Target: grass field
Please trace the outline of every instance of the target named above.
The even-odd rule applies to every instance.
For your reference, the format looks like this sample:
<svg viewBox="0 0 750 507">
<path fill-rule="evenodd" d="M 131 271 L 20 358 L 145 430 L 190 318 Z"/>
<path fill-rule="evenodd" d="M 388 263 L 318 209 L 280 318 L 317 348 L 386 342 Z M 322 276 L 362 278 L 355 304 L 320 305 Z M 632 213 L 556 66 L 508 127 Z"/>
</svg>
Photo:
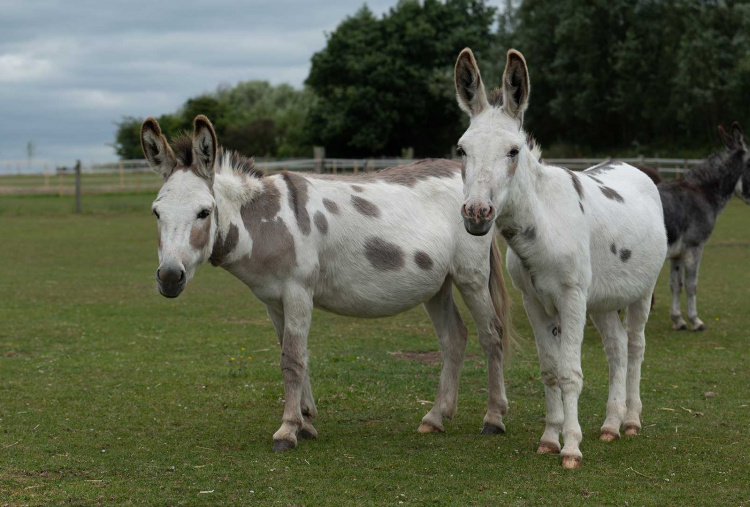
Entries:
<svg viewBox="0 0 750 507">
<path fill-rule="evenodd" d="M 407 360 L 393 353 L 437 351 L 437 343 L 425 312 L 420 308 L 391 319 L 356 320 L 315 311 L 310 341 L 313 390 L 318 402 L 318 441 L 302 441 L 295 451 L 273 455 L 271 436 L 281 422 L 283 392 L 277 340 L 263 307 L 241 283 L 219 268 L 203 267 L 180 298 L 170 301 L 156 294 L 153 279 L 157 265 L 155 220 L 148 213 L 151 195 L 86 196 L 83 216 L 72 215 L 72 198 L 0 196 L 0 482 L 0 505 L 233 505 L 263 503 L 290 505 L 359 505 L 363 504 L 522 505 L 750 505 L 750 371 L 748 357 L 750 317 L 750 209 L 735 200 L 729 205 L 704 253 L 698 307 L 709 328 L 703 333 L 672 332 L 668 315 L 669 293 L 665 270 L 658 286 L 656 307 L 649 323 L 642 386 L 644 432 L 606 445 L 598 440 L 607 396 L 607 366 L 597 333 L 588 325 L 583 350 L 584 388 L 580 403 L 584 461 L 580 471 L 561 470 L 558 457 L 534 454 L 543 429 L 544 403 L 535 348 L 517 291 L 512 290 L 522 347 L 505 371 L 510 405 L 506 435 L 479 435 L 486 404 L 486 368 L 475 335 L 470 339 L 462 377 L 458 414 L 441 435 L 418 435 L 416 429 L 436 391 L 440 366 L 426 353 Z"/>
</svg>

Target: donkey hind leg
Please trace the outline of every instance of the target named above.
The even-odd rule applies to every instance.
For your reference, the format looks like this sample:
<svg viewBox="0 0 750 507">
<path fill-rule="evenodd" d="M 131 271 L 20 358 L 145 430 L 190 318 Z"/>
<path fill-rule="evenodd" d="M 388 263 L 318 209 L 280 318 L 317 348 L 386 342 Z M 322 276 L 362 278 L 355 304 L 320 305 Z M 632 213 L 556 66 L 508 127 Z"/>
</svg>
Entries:
<svg viewBox="0 0 750 507">
<path fill-rule="evenodd" d="M 548 315 L 542 305 L 535 298 L 524 295 L 523 300 L 524 307 L 532 327 L 538 352 L 542 380 L 545 392 L 546 416 L 545 429 L 540 441 L 537 453 L 542 454 L 559 453 L 561 448 L 559 441 L 559 436 L 562 430 L 564 419 L 562 393 L 557 382 L 557 367 L 556 358 L 559 354 L 559 317 Z"/>
<path fill-rule="evenodd" d="M 302 426 L 296 437 L 303 439 L 313 439 L 317 438 L 317 430 L 313 427 L 312 422 L 317 416 L 317 411 L 312 393 L 309 375 L 309 369 L 308 352 L 306 349 L 305 360 L 305 375 L 304 379 L 301 403 L 301 410 L 303 417 Z M 277 334 L 280 345 L 283 347 L 284 324 L 284 312 L 266 305 L 268 314 L 273 324 Z"/>
<path fill-rule="evenodd" d="M 606 417 L 601 429 L 600 440 L 605 441 L 614 441 L 620 438 L 619 429 L 625 417 L 626 409 L 626 375 L 628 363 L 627 353 L 628 337 L 617 312 L 609 312 L 600 314 L 592 314 L 591 318 L 600 333 L 609 365 L 609 395 L 606 410 Z"/>
<path fill-rule="evenodd" d="M 307 376 L 307 341 L 312 311 L 312 299 L 304 288 L 298 287 L 289 290 L 284 299 L 284 309 L 283 313 L 284 329 L 281 345 L 281 359 L 280 364 L 284 382 L 285 398 L 284 413 L 282 419 L 282 425 L 273 437 L 274 443 L 273 448 L 275 452 L 284 451 L 296 447 L 298 434 L 303 433 L 305 419 L 302 411 L 303 399 L 307 396 L 311 397 L 307 405 L 308 413 L 310 408 L 309 403 L 312 397 L 308 387 L 306 395 L 305 383 L 309 383 Z M 316 434 L 312 428 L 312 437 Z"/>
<path fill-rule="evenodd" d="M 681 314 L 680 299 L 683 283 L 682 284 L 683 268 L 683 262 L 682 258 L 675 258 L 670 260 L 670 288 L 672 295 L 672 302 L 670 316 L 673 322 L 673 330 L 683 330 L 687 329 L 687 325 Z"/>
<path fill-rule="evenodd" d="M 503 416 L 508 412 L 508 403 L 505 389 L 503 367 L 503 357 L 504 353 L 502 336 L 503 330 L 496 314 L 489 289 L 485 280 L 477 284 L 459 284 L 458 288 L 476 324 L 480 344 L 487 358 L 489 387 L 488 408 L 483 421 L 482 434 L 490 434 L 505 433 L 505 426 L 503 422 Z"/>
<path fill-rule="evenodd" d="M 448 276 L 438 293 L 425 303 L 424 306 L 435 328 L 442 354 L 442 367 L 437 394 L 432 408 L 423 418 L 418 430 L 421 433 L 444 432 L 443 418 L 452 419 L 457 409 L 458 384 L 467 340 L 467 331 L 454 300 L 452 292 L 452 278 Z"/>
<path fill-rule="evenodd" d="M 646 296 L 628 306 L 625 321 L 628 338 L 628 360 L 626 384 L 626 413 L 624 423 L 626 435 L 637 435 L 641 429 L 641 422 L 640 417 L 642 406 L 640 395 L 640 389 L 641 367 L 643 360 L 645 348 L 645 328 L 650 309 L 651 291 Z"/>
<path fill-rule="evenodd" d="M 701 331 L 705 329 L 705 325 L 702 320 L 698 317 L 697 310 L 697 291 L 698 273 L 700 262 L 702 255 L 703 245 L 699 247 L 688 249 L 685 254 L 685 282 L 687 297 L 687 313 L 690 324 L 693 331 Z"/>
</svg>

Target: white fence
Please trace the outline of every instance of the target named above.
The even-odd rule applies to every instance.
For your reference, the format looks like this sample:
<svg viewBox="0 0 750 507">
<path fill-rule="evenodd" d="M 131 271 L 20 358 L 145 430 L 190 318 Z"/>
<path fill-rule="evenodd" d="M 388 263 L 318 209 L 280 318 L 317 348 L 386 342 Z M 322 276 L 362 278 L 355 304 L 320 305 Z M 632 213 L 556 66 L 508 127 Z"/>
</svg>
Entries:
<svg viewBox="0 0 750 507">
<path fill-rule="evenodd" d="M 73 167 L 61 168 L 46 160 L 35 160 L 30 163 L 26 161 L 0 161 L 0 194 L 55 194 L 62 195 L 73 194 L 75 190 L 75 179 Z M 104 163 L 82 163 L 81 168 L 81 187 L 83 193 L 107 193 L 152 191 L 159 188 L 161 181 L 150 169 L 144 159 Z M 276 160 L 260 158 L 255 161 L 259 168 L 270 171 L 289 170 L 334 173 L 371 171 L 411 163 L 413 159 L 389 158 L 346 159 L 341 158 L 295 159 Z M 699 159 L 657 158 L 639 157 L 618 159 L 628 163 L 656 168 L 663 176 L 677 178 L 693 166 L 704 161 Z M 606 160 L 598 158 L 561 158 L 544 160 L 548 163 L 573 169 L 585 169 Z"/>
</svg>

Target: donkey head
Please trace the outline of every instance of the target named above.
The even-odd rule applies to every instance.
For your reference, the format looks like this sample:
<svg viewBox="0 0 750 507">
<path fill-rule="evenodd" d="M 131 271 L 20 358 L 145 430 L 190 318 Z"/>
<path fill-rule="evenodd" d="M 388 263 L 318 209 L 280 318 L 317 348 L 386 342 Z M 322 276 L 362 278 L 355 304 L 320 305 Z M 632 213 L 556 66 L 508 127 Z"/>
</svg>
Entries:
<svg viewBox="0 0 750 507">
<path fill-rule="evenodd" d="M 743 170 L 735 188 L 735 195 L 746 203 L 750 205 L 750 149 L 747 140 L 739 123 L 735 121 L 732 125 L 731 134 L 727 133 L 721 124 L 718 128 L 719 133 L 727 149 L 732 150 L 737 150 L 742 152 Z"/>
<path fill-rule="evenodd" d="M 476 61 L 470 49 L 466 48 L 460 53 L 455 68 L 455 82 L 459 106 L 470 116 L 470 126 L 458 142 L 458 152 L 463 157 L 464 169 L 464 203 L 461 210 L 466 230 L 473 235 L 484 235 L 489 231 L 495 218 L 502 213 L 508 199 L 510 185 L 518 167 L 531 157 L 523 130 L 523 116 L 528 104 L 530 86 L 526 62 L 521 53 L 512 49 L 508 51 L 501 90 L 494 90 L 488 98 Z"/>
<path fill-rule="evenodd" d="M 209 258 L 214 241 L 216 206 L 213 193 L 214 165 L 217 149 L 216 135 L 210 122 L 205 116 L 199 115 L 194 119 L 194 132 L 192 137 L 185 135 L 174 140 L 172 150 L 155 119 L 149 118 L 142 124 L 141 139 L 143 151 L 152 169 L 163 176 L 164 183 L 151 209 L 157 219 L 159 239 L 158 247 L 159 265 L 156 275 L 159 292 L 166 297 L 178 297 L 198 266 Z"/>
</svg>

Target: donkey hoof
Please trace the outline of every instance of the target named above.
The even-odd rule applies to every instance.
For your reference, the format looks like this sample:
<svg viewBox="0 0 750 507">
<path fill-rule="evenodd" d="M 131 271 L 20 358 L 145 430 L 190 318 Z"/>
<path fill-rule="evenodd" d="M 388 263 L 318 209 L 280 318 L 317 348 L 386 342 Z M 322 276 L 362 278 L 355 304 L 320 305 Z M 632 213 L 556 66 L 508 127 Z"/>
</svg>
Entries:
<svg viewBox="0 0 750 507">
<path fill-rule="evenodd" d="M 556 454 L 560 453 L 560 447 L 550 443 L 546 443 L 542 442 L 539 446 L 537 450 L 537 454 Z"/>
<path fill-rule="evenodd" d="M 681 331 L 682 330 L 687 330 L 687 324 L 684 322 L 680 322 L 678 323 L 674 323 L 673 326 L 673 330 Z"/>
<path fill-rule="evenodd" d="M 485 435 L 492 434 L 504 434 L 506 430 L 504 426 L 501 422 L 499 426 L 491 424 L 485 424 L 482 429 L 481 434 Z"/>
<path fill-rule="evenodd" d="M 693 324 L 692 331 L 704 331 L 706 328 L 705 324 L 702 322 L 698 322 L 700 323 Z"/>
<path fill-rule="evenodd" d="M 611 430 L 607 429 L 603 429 L 601 432 L 600 436 L 600 440 L 604 442 L 612 442 L 618 440 L 620 437 L 619 432 L 615 432 Z"/>
<path fill-rule="evenodd" d="M 422 422 L 418 429 L 418 433 L 424 434 L 429 433 L 440 433 L 444 432 L 444 428 L 441 426 L 439 427 L 427 422 Z"/>
<path fill-rule="evenodd" d="M 286 440 L 274 440 L 273 448 L 273 452 L 277 453 L 287 451 L 295 448 L 297 443 L 292 441 Z"/>
<path fill-rule="evenodd" d="M 581 457 L 577 456 L 562 456 L 562 467 L 566 469 L 576 469 L 580 468 L 581 464 Z"/>
<path fill-rule="evenodd" d="M 628 436 L 634 436 L 639 434 L 641 429 L 639 426 L 633 424 L 629 424 L 625 426 L 625 434 Z"/>
</svg>

